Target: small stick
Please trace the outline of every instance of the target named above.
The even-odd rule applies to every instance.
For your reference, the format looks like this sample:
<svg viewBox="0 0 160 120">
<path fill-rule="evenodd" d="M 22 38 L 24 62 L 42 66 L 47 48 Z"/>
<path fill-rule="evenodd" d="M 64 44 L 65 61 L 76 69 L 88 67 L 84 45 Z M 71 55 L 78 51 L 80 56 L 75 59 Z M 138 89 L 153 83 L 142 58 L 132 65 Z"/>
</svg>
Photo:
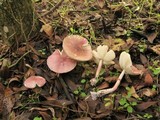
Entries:
<svg viewBox="0 0 160 120">
<path fill-rule="evenodd" d="M 101 97 L 107 94 L 114 92 L 116 89 L 117 91 L 118 86 L 119 86 L 122 79 L 125 73 L 125 70 L 123 70 L 117 80 L 115 84 L 112 88 L 101 90 L 97 92 L 90 92 L 91 94 L 92 99 L 95 100 L 98 98 L 96 97 Z"/>
<path fill-rule="evenodd" d="M 65 0 L 62 0 L 58 3 L 48 11 L 41 16 L 41 17 L 45 17 L 47 15 L 51 13 L 59 7 L 64 1 Z"/>
</svg>

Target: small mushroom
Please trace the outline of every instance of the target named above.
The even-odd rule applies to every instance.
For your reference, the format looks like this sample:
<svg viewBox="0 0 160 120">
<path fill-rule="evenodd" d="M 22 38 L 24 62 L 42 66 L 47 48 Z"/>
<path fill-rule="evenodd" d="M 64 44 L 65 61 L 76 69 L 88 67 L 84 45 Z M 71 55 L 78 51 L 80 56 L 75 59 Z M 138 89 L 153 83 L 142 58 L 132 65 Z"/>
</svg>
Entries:
<svg viewBox="0 0 160 120">
<path fill-rule="evenodd" d="M 37 87 L 35 86 L 42 87 L 46 82 L 45 78 L 44 78 L 40 76 L 31 76 L 24 81 L 24 85 L 26 88 L 30 88 L 31 89 Z"/>
<path fill-rule="evenodd" d="M 79 61 L 87 61 L 91 59 L 92 59 L 92 51 L 91 47 L 86 38 L 83 37 L 78 35 L 70 35 L 66 37 L 65 37 L 63 41 L 63 49 L 67 55 L 68 56 L 73 59 Z"/>
<path fill-rule="evenodd" d="M 115 58 L 115 54 L 113 50 L 109 50 L 108 52 L 108 46 L 107 45 L 103 45 L 103 46 L 100 45 L 98 46 L 96 52 L 94 49 L 93 52 L 92 51 L 94 60 L 98 65 L 98 67 L 96 72 L 95 77 L 90 80 L 91 84 L 91 85 L 95 85 L 98 81 L 97 80 L 98 77 L 103 64 L 107 65 L 114 64 L 113 58 L 114 59 Z"/>
<path fill-rule="evenodd" d="M 72 70 L 76 67 L 77 62 L 74 60 L 68 57 L 64 51 L 60 52 L 58 49 L 56 50 L 52 53 L 53 54 L 49 56 L 47 60 L 47 64 L 50 69 L 51 70 L 57 73 L 66 73 Z"/>
<path fill-rule="evenodd" d="M 116 89 L 117 91 L 118 86 L 119 86 L 122 79 L 124 75 L 125 74 L 136 75 L 140 75 L 138 74 L 142 75 L 143 71 L 142 73 L 142 70 L 138 70 L 137 68 L 132 65 L 132 60 L 131 62 L 130 54 L 125 52 L 122 52 L 120 55 L 119 62 L 120 66 L 122 69 L 122 71 L 115 84 L 112 88 L 101 90 L 97 92 L 90 92 L 93 100 L 95 100 L 98 98 L 96 97 L 101 97 L 107 94 L 114 92 Z"/>
</svg>

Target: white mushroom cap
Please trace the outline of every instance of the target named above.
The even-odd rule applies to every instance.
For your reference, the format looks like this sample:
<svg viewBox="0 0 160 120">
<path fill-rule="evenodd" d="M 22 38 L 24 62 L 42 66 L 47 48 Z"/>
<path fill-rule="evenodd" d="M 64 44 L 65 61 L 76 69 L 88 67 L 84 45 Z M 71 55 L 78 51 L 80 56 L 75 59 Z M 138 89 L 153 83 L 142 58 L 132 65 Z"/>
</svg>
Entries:
<svg viewBox="0 0 160 120">
<path fill-rule="evenodd" d="M 35 86 L 42 87 L 46 82 L 46 81 L 43 77 L 39 76 L 31 76 L 24 81 L 24 86 L 27 88 L 32 88 L 30 89 L 37 87 Z"/>
<path fill-rule="evenodd" d="M 70 58 L 66 55 L 64 51 L 60 52 L 58 49 L 56 50 L 52 53 L 53 54 L 49 56 L 47 60 L 47 64 L 50 69 L 51 70 L 57 73 L 66 73 L 72 70 L 76 67 L 77 62 L 74 60 Z"/>
<path fill-rule="evenodd" d="M 73 59 L 79 61 L 87 61 L 91 59 L 92 59 L 92 51 L 91 47 L 88 42 L 87 39 L 81 36 L 77 35 L 72 35 L 65 37 L 63 41 L 63 49 L 68 56 Z"/>
<path fill-rule="evenodd" d="M 94 59 L 97 64 L 98 64 L 100 60 L 103 60 L 103 64 L 110 65 L 110 64 L 114 64 L 113 58 L 114 60 L 115 56 L 115 52 L 113 50 L 109 50 L 108 52 L 108 46 L 106 45 L 99 45 L 96 50 L 93 50 L 93 53 L 92 51 Z"/>
<path fill-rule="evenodd" d="M 132 63 L 131 58 L 129 53 L 123 52 L 120 54 L 119 62 L 120 66 L 124 71 L 125 69 L 125 73 L 129 74 L 134 75 L 142 74 L 142 71 L 137 69 L 137 68 L 132 65 Z"/>
</svg>

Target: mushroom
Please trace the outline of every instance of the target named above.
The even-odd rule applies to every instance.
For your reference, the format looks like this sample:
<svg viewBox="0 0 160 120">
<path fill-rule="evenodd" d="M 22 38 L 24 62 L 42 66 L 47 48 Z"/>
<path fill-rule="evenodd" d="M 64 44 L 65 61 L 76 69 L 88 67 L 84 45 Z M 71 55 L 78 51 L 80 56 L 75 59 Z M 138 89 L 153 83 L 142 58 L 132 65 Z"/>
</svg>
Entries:
<svg viewBox="0 0 160 120">
<path fill-rule="evenodd" d="M 61 53 L 58 49 L 56 50 L 52 53 L 53 54 L 49 56 L 47 60 L 47 64 L 49 68 L 53 71 L 57 73 L 66 73 L 70 71 L 76 67 L 77 62 L 74 60 L 68 57 L 64 51 L 63 52 L 63 49 Z"/>
<path fill-rule="evenodd" d="M 24 81 L 24 86 L 27 88 L 32 88 L 30 89 L 37 87 L 35 86 L 42 87 L 46 82 L 45 78 L 44 78 L 40 76 L 31 76 Z"/>
<path fill-rule="evenodd" d="M 113 50 L 109 50 L 108 52 L 108 46 L 106 45 L 100 45 L 98 46 L 96 51 L 94 50 L 92 51 L 94 60 L 98 65 L 97 71 L 96 72 L 95 77 L 90 80 L 91 84 L 91 85 L 95 85 L 98 81 L 97 80 L 98 77 L 103 64 L 107 65 L 114 64 L 113 58 L 114 59 L 115 58 L 115 54 Z"/>
<path fill-rule="evenodd" d="M 63 41 L 63 49 L 67 55 L 68 56 L 73 59 L 79 61 L 87 61 L 91 59 L 92 59 L 92 51 L 91 47 L 88 42 L 87 39 L 81 36 L 77 35 L 70 35 L 66 37 L 65 37 Z"/>
<path fill-rule="evenodd" d="M 93 100 L 94 98 L 94 100 L 98 98 L 96 97 L 101 97 L 107 94 L 114 92 L 116 89 L 117 91 L 118 86 L 119 86 L 122 79 L 124 75 L 125 74 L 136 75 L 140 75 L 138 74 L 142 75 L 143 71 L 142 73 L 142 70 L 138 70 L 137 68 L 132 65 L 132 60 L 131 62 L 130 54 L 125 52 L 122 52 L 120 55 L 119 62 L 120 66 L 122 69 L 122 71 L 117 80 L 115 84 L 112 88 L 101 90 L 97 92 L 90 92 L 92 97 Z"/>
<path fill-rule="evenodd" d="M 73 101 L 68 90 L 66 86 L 67 86 L 64 81 L 62 77 L 59 75 L 61 73 L 66 73 L 72 70 L 76 67 L 77 61 L 72 59 L 66 55 L 66 54 L 62 49 L 61 53 L 58 49 L 54 51 L 52 55 L 49 56 L 47 60 L 47 64 L 50 69 L 51 70 L 59 74 L 56 76 L 60 77 L 59 78 L 59 80 L 63 88 L 65 93 L 69 100 L 70 99 L 72 101 Z"/>
</svg>

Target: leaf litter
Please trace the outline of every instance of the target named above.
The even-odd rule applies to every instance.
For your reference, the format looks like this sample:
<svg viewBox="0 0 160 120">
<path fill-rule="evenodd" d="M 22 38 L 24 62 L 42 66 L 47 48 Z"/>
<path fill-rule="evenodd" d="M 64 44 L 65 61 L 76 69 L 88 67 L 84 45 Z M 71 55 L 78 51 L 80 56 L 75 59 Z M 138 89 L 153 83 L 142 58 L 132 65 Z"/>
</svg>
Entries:
<svg viewBox="0 0 160 120">
<path fill-rule="evenodd" d="M 40 20 L 46 27 L 42 26 L 43 31 L 41 31 L 28 40 L 28 45 L 22 44 L 17 47 L 9 47 L 4 44 L 0 43 L 0 102 L 0 112 L 3 119 L 23 119 L 33 119 L 40 116 L 45 120 L 53 119 L 62 120 L 68 120 L 72 119 L 77 120 L 104 119 L 143 119 L 136 115 L 142 116 L 146 113 L 151 114 L 153 119 L 159 119 L 160 114 L 159 110 L 160 100 L 159 102 L 160 77 L 159 72 L 155 71 L 160 67 L 159 47 L 160 41 L 159 24 L 159 18 L 157 14 L 159 4 L 154 0 L 150 3 L 151 1 L 136 2 L 128 1 L 121 2 L 100 0 L 90 1 L 82 0 L 76 1 L 72 0 L 50 1 L 46 0 L 45 2 L 43 1 L 36 2 L 34 7 Z M 102 44 L 107 45 L 116 52 L 115 64 L 108 67 L 104 66 L 104 69 L 100 75 L 99 80 L 96 86 L 91 86 L 89 80 L 94 77 L 94 75 L 97 65 L 92 61 L 78 63 L 75 69 L 60 76 L 66 84 L 63 85 L 56 73 L 50 71 L 46 64 L 46 58 L 56 49 L 62 50 L 62 45 L 63 39 L 69 34 L 79 34 L 86 38 L 87 38 L 93 49 Z M 129 76 L 125 75 L 119 88 L 115 92 L 95 100 L 90 97 L 90 91 L 95 90 L 95 91 L 112 87 L 116 81 L 121 70 L 118 63 L 119 54 L 123 51 L 128 51 L 130 54 L 134 64 L 146 73 L 141 76 Z M 23 85 L 24 80 L 32 75 L 39 75 L 45 78 L 47 82 L 42 88 L 27 89 Z M 119 101 L 122 97 L 126 97 L 129 102 L 137 101 L 137 106 L 133 106 L 135 111 L 128 113 L 126 109 L 119 110 Z M 81 83 L 81 79 L 85 79 L 85 82 Z M 128 91 L 124 88 L 130 87 Z M 151 13 L 147 13 L 149 9 Z M 108 104 L 111 107 L 107 107 Z"/>
</svg>

